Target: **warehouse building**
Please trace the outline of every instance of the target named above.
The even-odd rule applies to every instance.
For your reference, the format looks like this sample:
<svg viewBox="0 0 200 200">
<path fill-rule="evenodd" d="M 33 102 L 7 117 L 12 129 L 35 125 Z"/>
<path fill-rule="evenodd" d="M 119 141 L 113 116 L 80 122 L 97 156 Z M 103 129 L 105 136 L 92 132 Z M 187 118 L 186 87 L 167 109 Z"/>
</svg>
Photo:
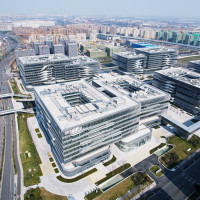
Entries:
<svg viewBox="0 0 200 200">
<path fill-rule="evenodd" d="M 115 65 L 119 66 L 119 69 L 123 71 L 128 72 L 132 74 L 139 74 L 144 72 L 144 68 L 146 67 L 146 61 L 147 59 L 145 55 L 141 54 L 137 54 L 134 52 L 123 52 L 119 53 L 114 53 L 112 57 L 112 63 Z"/>
<path fill-rule="evenodd" d="M 164 70 L 156 71 L 154 74 L 153 82 L 153 86 L 154 86 L 162 90 L 171 94 L 173 104 L 197 116 L 200 112 L 200 100 L 199 102 L 200 96 L 200 74 L 183 68 L 171 68 Z"/>
<path fill-rule="evenodd" d="M 35 87 L 35 101 L 37 109 L 37 114 L 50 140 L 52 151 L 62 172 L 67 176 L 73 176 L 109 158 L 110 154 L 110 150 L 109 146 L 126 138 L 137 133 L 139 125 L 140 111 L 140 104 L 134 101 L 127 96 L 111 88 L 99 90 L 84 80 L 78 80 L 80 81 L 75 81 L 45 86 Z M 151 137 L 151 130 L 150 133 L 148 137 Z M 145 133 L 145 137 L 147 137 L 146 132 Z"/>
<path fill-rule="evenodd" d="M 20 74 L 25 86 L 28 90 L 32 88 L 32 86 L 57 83 L 55 82 L 59 81 L 68 81 L 77 80 L 81 78 L 87 77 L 91 77 L 100 74 L 100 66 L 99 62 L 92 59 L 86 56 L 83 56 L 70 58 L 62 54 L 50 54 L 48 55 L 31 56 L 25 57 L 20 57 L 18 60 L 18 65 L 20 70 Z"/>
<path fill-rule="evenodd" d="M 162 70 L 160 69 L 168 68 L 177 63 L 177 58 L 178 54 L 176 50 L 172 49 L 163 48 L 159 47 L 158 48 L 154 47 L 156 48 L 137 48 L 135 49 L 136 53 L 140 54 L 144 54 L 147 58 L 146 66 L 144 70 L 144 73 L 152 73 L 157 70 Z"/>
</svg>

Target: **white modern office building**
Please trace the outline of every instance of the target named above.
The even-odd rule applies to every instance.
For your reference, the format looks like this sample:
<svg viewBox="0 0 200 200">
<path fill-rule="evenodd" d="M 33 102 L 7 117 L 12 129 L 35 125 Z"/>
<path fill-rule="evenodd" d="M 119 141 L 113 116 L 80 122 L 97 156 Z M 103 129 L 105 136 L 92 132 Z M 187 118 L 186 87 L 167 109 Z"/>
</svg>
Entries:
<svg viewBox="0 0 200 200">
<path fill-rule="evenodd" d="M 84 80 L 70 82 L 57 84 L 46 86 L 35 87 L 35 101 L 37 108 L 37 114 L 49 138 L 54 155 L 63 173 L 68 176 L 72 176 L 89 168 L 96 164 L 109 158 L 110 154 L 110 150 L 109 145 L 120 141 L 136 133 L 139 125 L 140 111 L 140 104 L 134 101 L 126 95 L 123 95 L 116 90 L 110 88 L 108 91 L 105 87 L 102 91 L 100 91 Z"/>
<path fill-rule="evenodd" d="M 100 66 L 99 62 L 92 59 L 86 56 L 82 56 L 70 58 L 62 54 L 49 54 L 47 55 L 32 56 L 24 57 L 20 57 L 18 60 L 18 65 L 20 70 L 20 74 L 22 78 L 24 84 L 27 89 L 32 88 L 32 86 L 48 84 L 53 84 L 57 82 L 64 81 L 68 81 L 79 80 L 80 78 L 91 77 L 100 74 Z"/>
<path fill-rule="evenodd" d="M 144 72 L 144 68 L 146 67 L 146 61 L 147 59 L 145 55 L 141 54 L 137 54 L 134 52 L 121 52 L 119 53 L 114 53 L 112 57 L 112 63 L 118 66 L 120 70 L 133 74 L 140 74 Z"/>
<path fill-rule="evenodd" d="M 35 99 L 37 110 L 37 114 L 51 142 L 52 151 L 63 173 L 67 176 L 73 176 L 109 158 L 110 154 L 110 144 L 116 144 L 122 151 L 127 152 L 133 150 L 143 145 L 151 140 L 152 130 L 148 127 L 160 123 L 159 116 L 167 110 L 169 99 L 169 95 L 157 89 L 147 85 L 128 76 L 122 76 L 114 74 L 101 74 L 93 79 L 74 81 L 45 86 L 35 87 Z"/>
<path fill-rule="evenodd" d="M 147 59 L 146 66 L 144 69 L 144 73 L 149 74 L 150 74 L 157 70 L 165 69 L 171 67 L 177 63 L 177 58 L 178 54 L 176 50 L 162 47 L 154 47 L 152 48 L 137 48 L 135 49 L 136 53 L 145 55 Z"/>
<path fill-rule="evenodd" d="M 131 76 L 123 75 L 118 75 L 114 73 L 110 74 L 100 74 L 97 79 L 97 77 L 93 78 L 92 84 L 98 89 L 103 90 L 100 88 L 108 88 L 108 90 L 115 90 L 122 94 L 122 95 L 126 95 L 141 106 L 140 121 L 143 124 L 147 125 L 148 127 L 152 127 L 156 125 L 160 124 L 160 115 L 164 114 L 167 110 L 168 108 L 168 104 L 170 100 L 170 95 L 156 88 L 137 79 L 132 78 Z"/>
<path fill-rule="evenodd" d="M 196 115 L 200 114 L 200 74 L 189 70 L 184 68 L 171 68 L 164 70 L 156 71 L 154 74 L 153 82 L 153 86 L 154 86 L 162 90 L 171 94 L 172 99 L 171 100 L 175 105 L 195 115 Z"/>
</svg>

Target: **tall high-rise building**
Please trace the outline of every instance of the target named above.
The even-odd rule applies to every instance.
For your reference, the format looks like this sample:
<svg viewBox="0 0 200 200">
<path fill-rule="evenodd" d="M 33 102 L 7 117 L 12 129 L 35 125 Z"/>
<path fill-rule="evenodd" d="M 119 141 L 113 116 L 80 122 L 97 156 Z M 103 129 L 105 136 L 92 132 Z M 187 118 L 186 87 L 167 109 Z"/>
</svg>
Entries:
<svg viewBox="0 0 200 200">
<path fill-rule="evenodd" d="M 34 49 L 17 49 L 16 51 L 15 49 L 15 54 L 16 58 L 20 57 L 29 56 L 34 56 L 35 54 L 35 53 Z"/>
<path fill-rule="evenodd" d="M 67 43 L 66 44 L 66 55 L 70 57 L 74 57 L 78 56 L 78 48 L 77 43 L 73 42 L 69 42 Z"/>
<path fill-rule="evenodd" d="M 53 47 L 53 53 L 56 54 L 65 54 L 65 50 L 64 45 L 60 44 L 54 44 Z"/>
<path fill-rule="evenodd" d="M 40 45 L 39 48 L 39 55 L 43 55 L 50 54 L 50 49 L 48 45 Z"/>
</svg>

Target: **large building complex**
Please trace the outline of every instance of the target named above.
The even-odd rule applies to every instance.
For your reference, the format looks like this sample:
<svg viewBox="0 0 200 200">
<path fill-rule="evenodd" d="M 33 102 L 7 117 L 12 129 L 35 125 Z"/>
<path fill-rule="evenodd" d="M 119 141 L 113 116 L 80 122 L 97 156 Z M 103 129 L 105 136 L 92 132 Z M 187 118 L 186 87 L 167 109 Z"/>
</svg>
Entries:
<svg viewBox="0 0 200 200">
<path fill-rule="evenodd" d="M 179 107 L 195 115 L 200 113 L 200 100 L 199 102 L 200 96 L 200 74 L 183 68 L 171 68 L 169 69 L 157 71 L 154 73 L 153 86 L 154 86 L 162 90 L 171 94 L 173 103 Z"/>
<path fill-rule="evenodd" d="M 195 60 L 197 61 L 190 61 L 188 64 L 188 69 L 196 72 L 200 73 L 200 60 Z"/>
<path fill-rule="evenodd" d="M 151 130 L 146 126 L 153 126 L 160 123 L 160 115 L 166 112 L 170 96 L 166 93 L 132 78 L 128 76 L 122 76 L 115 74 L 100 74 L 99 76 L 92 79 L 68 82 L 46 86 L 35 87 L 35 98 L 38 116 L 46 132 L 50 139 L 52 148 L 58 163 L 64 174 L 68 176 L 72 176 L 110 157 L 110 152 L 109 145 L 116 144 L 122 151 L 126 152 L 135 149 L 151 140 Z"/>
<path fill-rule="evenodd" d="M 83 80 L 46 86 L 35 87 L 35 100 L 37 108 L 38 116 L 44 128 L 50 139 L 52 150 L 63 173 L 68 176 L 72 176 L 77 174 L 104 160 L 109 158 L 110 154 L 109 145 L 117 142 L 137 132 L 139 124 L 140 112 L 140 105 L 132 100 L 127 95 L 123 95 L 116 90 L 106 89 L 106 88 L 100 91 L 84 80 Z"/>
<path fill-rule="evenodd" d="M 33 56 L 25 57 L 20 57 L 18 60 L 18 65 L 20 70 L 20 74 L 24 82 L 25 86 L 33 86 L 47 84 L 51 84 L 61 80 L 66 81 L 78 80 L 78 79 L 86 77 L 91 77 L 100 73 L 100 67 L 99 62 L 92 59 L 88 57 L 84 56 L 70 58 L 62 54 L 50 54 L 48 55 Z"/>
<path fill-rule="evenodd" d="M 142 54 L 137 54 L 134 52 L 123 52 L 119 53 L 114 53 L 112 57 L 112 63 L 120 67 L 118 68 L 123 71 L 136 74 L 143 73 L 146 66 L 146 56 Z"/>
<path fill-rule="evenodd" d="M 160 115 L 161 115 L 166 112 L 168 108 L 168 104 L 170 100 L 170 95 L 150 85 L 126 75 L 122 76 L 113 74 L 102 74 L 98 76 L 101 78 L 93 78 L 92 84 L 100 90 L 103 90 L 100 88 L 105 88 L 108 90 L 113 90 L 117 91 L 123 95 L 126 95 L 134 101 L 140 104 L 141 108 L 140 118 L 140 122 L 148 126 L 148 127 L 152 127 L 158 124 L 160 124 Z"/>
<path fill-rule="evenodd" d="M 147 57 L 146 68 L 144 69 L 144 73 L 151 73 L 157 70 L 159 70 L 165 68 L 171 67 L 173 65 L 177 63 L 177 58 L 178 54 L 176 50 L 172 49 L 163 48 L 159 47 L 158 48 L 154 47 L 156 48 L 137 48 L 135 49 L 136 53 L 143 54 Z"/>
</svg>

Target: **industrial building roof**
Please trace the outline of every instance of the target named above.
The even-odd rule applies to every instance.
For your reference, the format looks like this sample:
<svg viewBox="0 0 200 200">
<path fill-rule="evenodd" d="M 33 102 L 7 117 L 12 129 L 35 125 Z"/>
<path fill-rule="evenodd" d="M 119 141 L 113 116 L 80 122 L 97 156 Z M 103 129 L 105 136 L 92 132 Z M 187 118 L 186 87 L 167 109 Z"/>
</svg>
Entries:
<svg viewBox="0 0 200 200">
<path fill-rule="evenodd" d="M 184 68 L 170 68 L 168 69 L 156 71 L 156 73 L 159 73 L 172 78 L 177 80 L 181 82 L 183 82 L 196 87 L 200 88 L 200 74 L 189 70 Z"/>
<path fill-rule="evenodd" d="M 86 124 L 96 119 L 103 118 L 107 116 L 122 110 L 127 109 L 134 106 L 139 107 L 137 103 L 133 101 L 125 95 L 118 96 L 113 94 L 112 98 L 105 94 L 109 91 L 99 91 L 84 80 L 70 82 L 52 85 L 35 87 L 35 93 L 39 96 L 40 100 L 48 111 L 60 129 L 68 134 L 67 130 L 72 129 L 75 127 L 79 127 L 81 129 L 83 124 Z M 75 132 L 79 130 L 74 130 Z M 69 134 L 73 134 L 73 132 Z"/>
</svg>

